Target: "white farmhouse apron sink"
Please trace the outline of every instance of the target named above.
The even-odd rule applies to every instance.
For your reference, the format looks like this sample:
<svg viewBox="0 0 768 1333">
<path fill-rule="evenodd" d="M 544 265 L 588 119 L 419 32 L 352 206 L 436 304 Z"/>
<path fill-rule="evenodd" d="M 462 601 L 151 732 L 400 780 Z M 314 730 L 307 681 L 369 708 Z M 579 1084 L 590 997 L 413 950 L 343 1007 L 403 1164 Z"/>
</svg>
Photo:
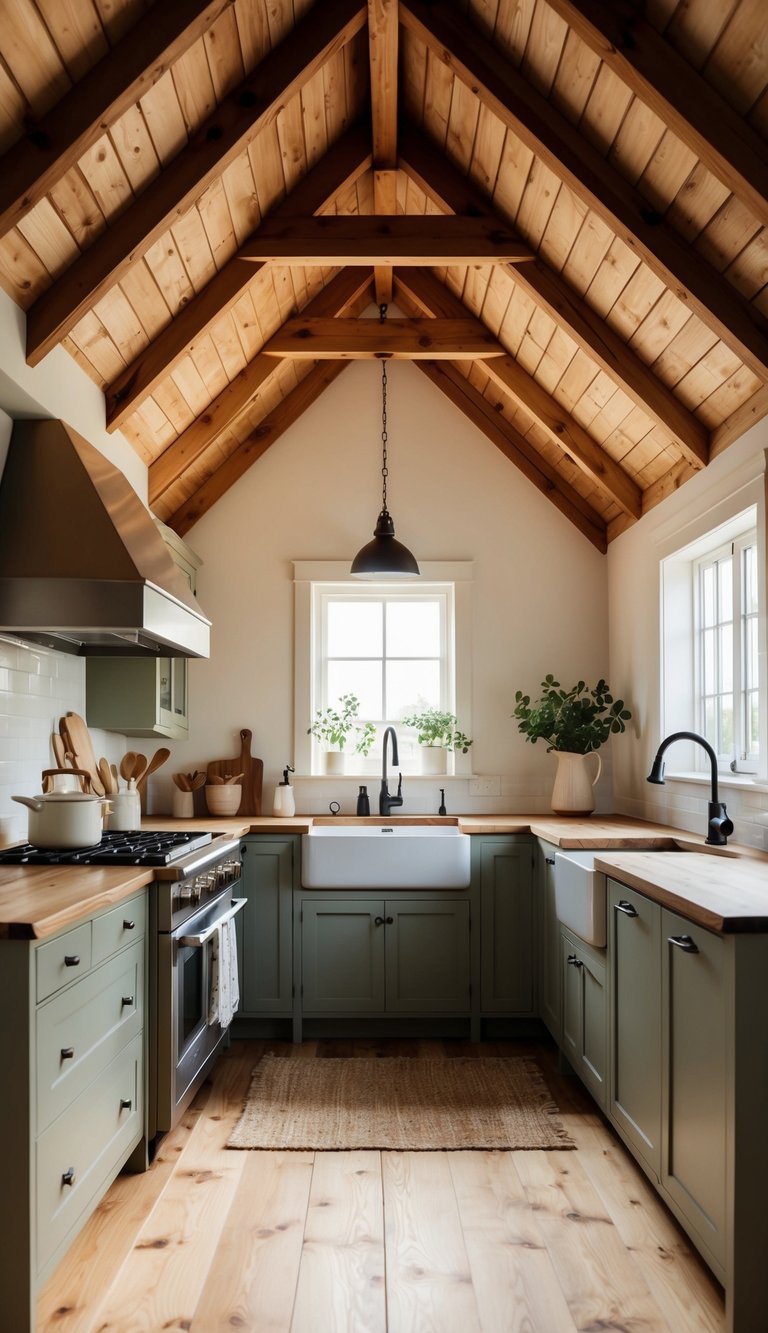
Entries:
<svg viewBox="0 0 768 1333">
<path fill-rule="evenodd" d="M 302 838 L 302 884 L 304 888 L 463 889 L 470 883 L 470 838 L 453 825 L 402 824 L 393 823 L 370 825 L 315 825 Z"/>
</svg>

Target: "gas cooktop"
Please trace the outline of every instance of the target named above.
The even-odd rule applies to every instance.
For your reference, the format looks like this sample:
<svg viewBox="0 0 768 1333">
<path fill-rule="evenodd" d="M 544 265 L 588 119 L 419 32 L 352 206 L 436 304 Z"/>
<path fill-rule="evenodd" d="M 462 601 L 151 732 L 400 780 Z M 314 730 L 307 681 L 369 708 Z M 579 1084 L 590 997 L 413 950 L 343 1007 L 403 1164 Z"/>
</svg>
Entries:
<svg viewBox="0 0 768 1333">
<path fill-rule="evenodd" d="M 29 844 L 14 847 L 0 852 L 0 865 L 28 864 L 33 865 L 131 865 L 164 866 L 210 843 L 215 835 L 209 832 L 170 832 L 137 830 L 126 832 L 104 832 L 100 844 L 93 847 L 78 849 L 42 849 Z"/>
</svg>

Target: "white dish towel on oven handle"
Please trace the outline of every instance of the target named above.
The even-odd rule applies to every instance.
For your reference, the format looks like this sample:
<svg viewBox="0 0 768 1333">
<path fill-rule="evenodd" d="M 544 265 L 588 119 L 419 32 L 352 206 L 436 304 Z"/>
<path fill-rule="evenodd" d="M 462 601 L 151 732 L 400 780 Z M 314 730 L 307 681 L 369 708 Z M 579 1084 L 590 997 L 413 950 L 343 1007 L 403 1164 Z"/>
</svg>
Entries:
<svg viewBox="0 0 768 1333">
<path fill-rule="evenodd" d="M 218 926 L 212 940 L 211 974 L 208 1019 L 208 1025 L 220 1024 L 222 1028 L 228 1028 L 239 1005 L 239 986 L 235 922 L 233 917 Z"/>
</svg>

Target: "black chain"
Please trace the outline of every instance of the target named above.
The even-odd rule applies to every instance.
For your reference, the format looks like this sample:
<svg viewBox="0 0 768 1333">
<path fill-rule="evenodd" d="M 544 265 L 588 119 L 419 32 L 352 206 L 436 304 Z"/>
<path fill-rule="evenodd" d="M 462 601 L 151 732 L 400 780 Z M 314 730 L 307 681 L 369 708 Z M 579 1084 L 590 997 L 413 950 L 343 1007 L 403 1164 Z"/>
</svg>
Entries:
<svg viewBox="0 0 768 1333">
<path fill-rule="evenodd" d="M 382 359 L 382 431 L 381 435 L 382 443 L 382 470 L 383 494 L 382 509 L 386 511 L 387 507 L 387 481 L 388 473 L 387 458 L 387 443 L 388 439 L 387 428 L 387 378 L 386 359 Z M 386 318 L 387 310 L 387 305 L 383 302 L 379 307 L 380 321 L 383 325 Z"/>
</svg>

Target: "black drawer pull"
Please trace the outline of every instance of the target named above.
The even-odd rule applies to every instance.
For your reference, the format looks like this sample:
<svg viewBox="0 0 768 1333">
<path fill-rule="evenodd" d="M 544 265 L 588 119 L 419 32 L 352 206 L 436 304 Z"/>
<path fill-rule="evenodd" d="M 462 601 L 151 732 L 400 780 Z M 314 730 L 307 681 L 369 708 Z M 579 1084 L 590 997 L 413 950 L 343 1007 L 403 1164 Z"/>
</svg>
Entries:
<svg viewBox="0 0 768 1333">
<path fill-rule="evenodd" d="M 668 942 L 686 952 L 693 954 L 700 952 L 697 946 L 690 936 L 685 935 L 674 937 L 668 937 Z"/>
<path fill-rule="evenodd" d="M 128 996 L 122 996 L 121 1003 L 122 1007 L 133 1006 L 134 1004 L 134 998 L 133 994 Z"/>
<path fill-rule="evenodd" d="M 120 1099 L 120 1110 L 131 1110 L 132 1106 L 132 1099 Z"/>
<path fill-rule="evenodd" d="M 573 953 L 567 957 L 567 964 L 575 967 L 580 968 L 583 966 L 582 961 L 577 958 Z"/>
<path fill-rule="evenodd" d="M 123 920 L 123 928 L 126 930 L 135 930 L 135 922 L 131 920 Z"/>
<path fill-rule="evenodd" d="M 555 858 L 545 857 L 545 864 L 554 866 L 555 864 Z"/>
<path fill-rule="evenodd" d="M 74 1058 L 75 1052 L 73 1047 L 68 1047 L 66 1048 L 61 1048 L 60 1057 L 62 1061 Z"/>
<path fill-rule="evenodd" d="M 65 955 L 64 960 L 64 965 L 67 967 L 72 967 L 79 966 L 81 961 L 80 956 L 76 955 Z"/>
<path fill-rule="evenodd" d="M 393 924 L 394 920 L 395 919 L 391 916 L 387 916 L 385 920 L 386 920 L 386 924 Z"/>
<path fill-rule="evenodd" d="M 62 1174 L 61 1181 L 62 1186 L 73 1186 L 76 1180 L 76 1176 L 74 1168 L 70 1167 Z"/>
<path fill-rule="evenodd" d="M 630 917 L 637 917 L 638 913 L 635 907 L 624 899 L 613 905 L 616 910 Z"/>
<path fill-rule="evenodd" d="M 374 919 L 374 925 L 377 926 L 384 924 L 384 918 L 380 916 L 376 916 Z"/>
</svg>

